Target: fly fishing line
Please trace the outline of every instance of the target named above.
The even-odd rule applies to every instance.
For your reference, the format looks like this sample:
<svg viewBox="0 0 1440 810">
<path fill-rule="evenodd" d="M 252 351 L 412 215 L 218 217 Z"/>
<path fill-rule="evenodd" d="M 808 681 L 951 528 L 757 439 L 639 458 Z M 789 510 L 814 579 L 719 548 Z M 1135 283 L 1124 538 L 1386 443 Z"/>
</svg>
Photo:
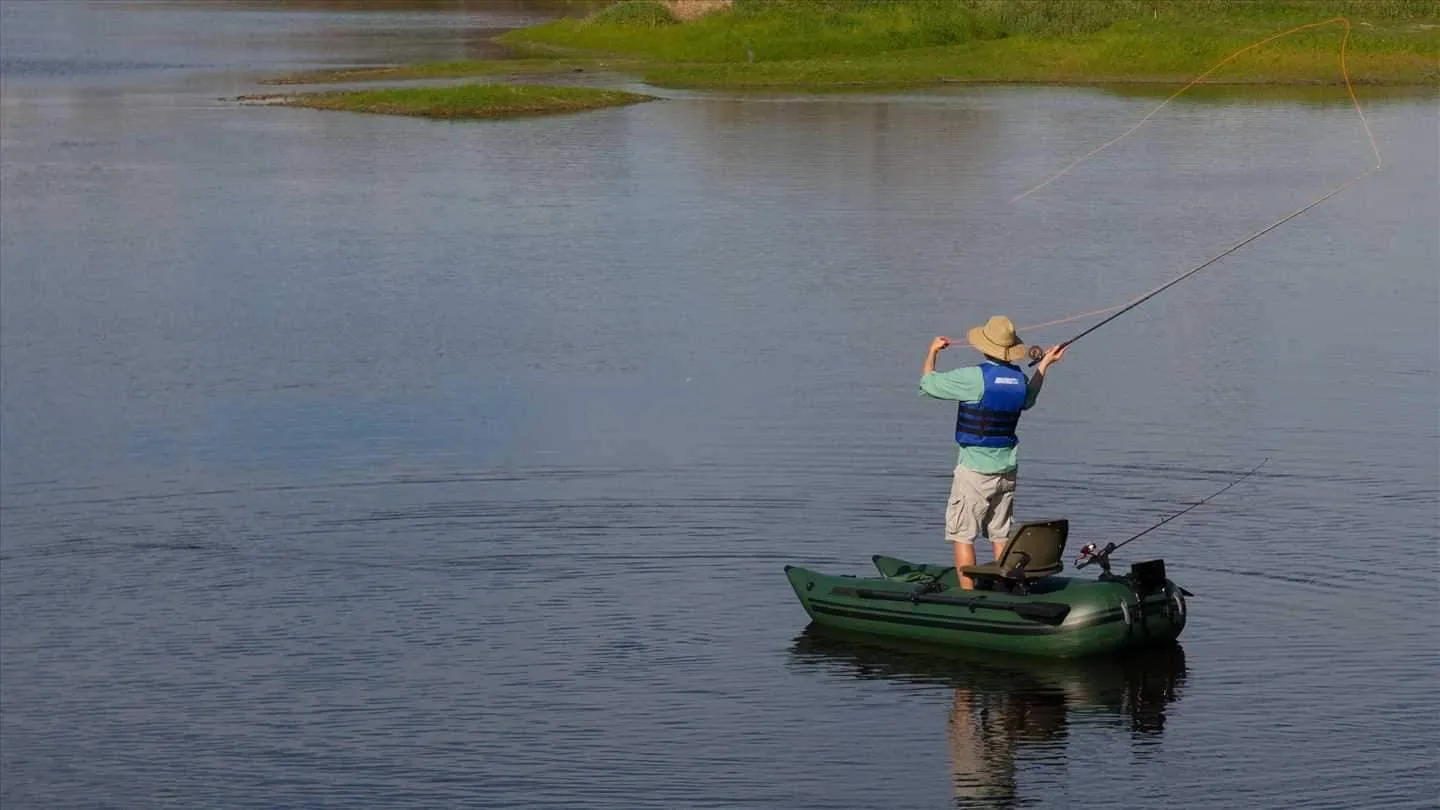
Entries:
<svg viewBox="0 0 1440 810">
<path fill-rule="evenodd" d="M 1346 17 L 1335 17 L 1324 21 L 1306 24 L 1272 35 L 1233 52 L 1194 78 L 1147 113 L 1126 131 L 1084 154 L 1056 173 L 1011 199 L 1011 203 L 1019 202 L 1069 173 L 1079 165 L 1109 148 L 1135 132 L 1175 99 L 1188 91 L 1223 66 L 1244 54 L 1279 39 L 1303 31 L 1336 24 L 1344 26 L 1339 52 L 1339 63 L 1346 91 L 1362 125 L 1375 159 L 1375 164 L 1368 169 L 1195 266 L 1136 298 L 1111 306 L 1025 326 L 1021 330 L 1041 329 L 1110 313 L 1114 313 L 1059 345 L 1068 346 L 1165 290 L 1181 282 L 1351 187 L 1382 168 L 1383 159 L 1372 130 L 1356 95 L 1350 77 L 1346 60 L 1352 25 Z M 1039 346 L 1032 346 L 1029 351 L 1032 367 L 1043 353 Z"/>
</svg>

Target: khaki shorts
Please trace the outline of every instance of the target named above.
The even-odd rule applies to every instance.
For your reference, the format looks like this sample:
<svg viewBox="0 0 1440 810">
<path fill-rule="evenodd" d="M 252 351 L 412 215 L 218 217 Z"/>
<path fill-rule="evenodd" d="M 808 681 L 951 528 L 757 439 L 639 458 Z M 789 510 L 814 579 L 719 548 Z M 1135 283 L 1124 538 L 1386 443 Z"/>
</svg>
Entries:
<svg viewBox="0 0 1440 810">
<path fill-rule="evenodd" d="M 946 539 L 953 543 L 972 544 L 983 533 L 994 542 L 1006 542 L 1012 529 L 1013 504 L 1016 476 L 1013 471 L 1001 474 L 983 474 L 962 466 L 956 466 L 946 513 Z"/>
</svg>

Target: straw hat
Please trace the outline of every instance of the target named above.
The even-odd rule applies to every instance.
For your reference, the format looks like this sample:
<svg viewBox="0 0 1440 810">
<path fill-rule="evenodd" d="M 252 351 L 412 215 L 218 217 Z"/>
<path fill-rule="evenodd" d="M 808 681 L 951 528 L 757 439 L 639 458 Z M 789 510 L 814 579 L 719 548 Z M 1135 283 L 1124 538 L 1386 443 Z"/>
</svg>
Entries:
<svg viewBox="0 0 1440 810">
<path fill-rule="evenodd" d="M 1026 347 L 1017 334 L 1013 322 L 1006 316 L 993 316 L 982 326 L 974 327 L 967 332 L 967 339 L 972 346 L 986 355 L 1011 363 L 1018 361 L 1026 356 Z"/>
</svg>

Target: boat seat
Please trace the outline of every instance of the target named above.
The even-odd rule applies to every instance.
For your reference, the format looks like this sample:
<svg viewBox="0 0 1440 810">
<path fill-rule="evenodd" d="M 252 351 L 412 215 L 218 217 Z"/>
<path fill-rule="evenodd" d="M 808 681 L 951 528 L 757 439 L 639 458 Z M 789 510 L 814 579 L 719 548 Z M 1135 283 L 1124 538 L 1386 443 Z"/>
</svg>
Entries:
<svg viewBox="0 0 1440 810">
<path fill-rule="evenodd" d="M 979 588 L 987 590 L 997 589 L 1025 593 L 1030 582 L 1058 573 L 1063 569 L 1063 555 L 1068 535 L 1068 519 L 1026 522 L 1013 531 L 998 560 L 988 564 L 962 567 L 961 573 L 973 580 Z"/>
</svg>

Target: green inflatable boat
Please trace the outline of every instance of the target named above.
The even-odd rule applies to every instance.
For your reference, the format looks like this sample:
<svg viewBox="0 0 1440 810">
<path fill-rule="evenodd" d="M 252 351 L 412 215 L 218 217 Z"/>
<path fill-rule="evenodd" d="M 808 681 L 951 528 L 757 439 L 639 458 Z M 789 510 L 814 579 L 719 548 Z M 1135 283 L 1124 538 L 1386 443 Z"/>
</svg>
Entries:
<svg viewBox="0 0 1440 810">
<path fill-rule="evenodd" d="M 942 645 L 1069 659 L 1174 642 L 1185 627 L 1189 592 L 1167 579 L 1163 559 L 1134 563 L 1128 573 L 1113 574 L 1109 558 L 1113 543 L 1098 551 L 1088 544 L 1075 564 L 1079 569 L 1098 564 L 1102 572 L 1094 579 L 1059 576 L 1069 526 L 1066 519 L 1026 523 L 1014 532 L 997 563 L 965 567 L 962 572 L 976 583 L 976 590 L 961 590 L 955 567 L 915 563 L 879 555 L 873 558 L 878 577 L 830 576 L 792 565 L 785 569 L 791 585 L 813 622 L 824 627 L 909 639 Z"/>
</svg>

